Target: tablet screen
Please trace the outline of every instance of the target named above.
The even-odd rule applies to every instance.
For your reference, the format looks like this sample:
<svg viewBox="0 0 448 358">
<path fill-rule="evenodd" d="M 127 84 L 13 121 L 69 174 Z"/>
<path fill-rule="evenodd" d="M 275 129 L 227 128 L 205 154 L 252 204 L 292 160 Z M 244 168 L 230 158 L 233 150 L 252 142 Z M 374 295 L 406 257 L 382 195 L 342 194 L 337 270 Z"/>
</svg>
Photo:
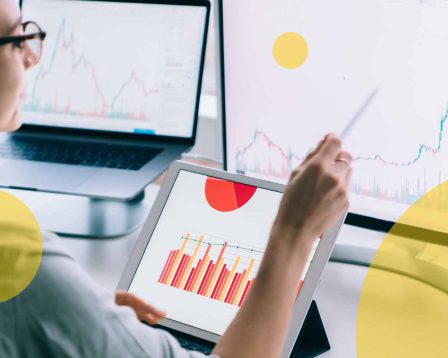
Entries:
<svg viewBox="0 0 448 358">
<path fill-rule="evenodd" d="M 223 180 L 181 170 L 178 175 L 130 285 L 129 290 L 168 313 L 167 318 L 216 334 L 222 335 L 253 286 L 282 195 L 278 192 Z M 308 261 L 297 290 L 299 290 L 310 264 Z M 309 260 L 311 260 L 318 245 L 317 241 Z"/>
</svg>

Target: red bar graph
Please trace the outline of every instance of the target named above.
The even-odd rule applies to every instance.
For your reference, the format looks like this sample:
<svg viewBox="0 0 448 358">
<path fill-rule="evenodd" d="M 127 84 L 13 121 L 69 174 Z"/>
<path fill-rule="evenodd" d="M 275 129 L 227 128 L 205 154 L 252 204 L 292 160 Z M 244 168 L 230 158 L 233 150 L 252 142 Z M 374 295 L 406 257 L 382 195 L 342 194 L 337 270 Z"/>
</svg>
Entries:
<svg viewBox="0 0 448 358">
<path fill-rule="evenodd" d="M 231 244 L 227 242 L 204 242 L 202 234 L 198 240 L 190 237 L 187 233 L 182 239 L 179 249 L 173 250 L 169 252 L 158 280 L 159 283 L 233 305 L 241 306 L 251 286 L 256 270 L 254 266 L 255 259 L 259 263 L 263 253 L 252 248 L 246 248 L 239 243 Z M 250 257 L 259 255 L 255 258 Z"/>
<path fill-rule="evenodd" d="M 176 281 L 179 276 L 181 270 L 184 263 L 187 258 L 187 256 L 188 255 L 184 254 L 183 255 L 180 262 L 178 267 L 176 271 L 173 279 L 171 283 L 171 286 L 176 287 L 175 284 Z"/>
<path fill-rule="evenodd" d="M 168 275 L 172 269 L 174 262 L 178 252 L 178 250 L 172 250 L 169 257 L 169 261 L 167 262 L 167 266 L 166 271 L 162 273 L 162 280 L 158 282 L 166 283 L 167 279 L 168 279 Z"/>
<path fill-rule="evenodd" d="M 233 291 L 229 300 L 231 304 L 232 303 L 233 303 L 236 297 L 240 287 L 242 285 L 243 277 L 245 276 L 246 270 L 244 270 L 243 273 L 240 274 L 236 283 Z"/>
<path fill-rule="evenodd" d="M 241 306 L 244 300 L 251 285 L 253 281 L 248 281 L 243 292 L 243 294 L 238 305 Z"/>
<path fill-rule="evenodd" d="M 211 298 L 215 298 L 217 292 L 219 288 L 222 281 L 222 279 L 225 273 L 226 267 L 226 265 L 223 265 L 222 269 L 219 275 L 218 280 L 212 292 Z"/>
<path fill-rule="evenodd" d="M 192 280 L 195 273 L 196 268 L 192 268 L 189 275 L 186 283 L 184 287 L 182 288 L 185 290 L 189 290 L 187 289 L 190 284 L 190 283 Z"/>
<path fill-rule="evenodd" d="M 166 259 L 159 277 L 158 282 L 165 285 L 218 301 L 237 306 L 241 306 L 252 288 L 263 252 L 255 248 L 247 247 L 239 243 L 233 243 L 226 241 L 204 241 L 204 235 L 199 235 L 196 239 L 187 234 L 181 238 L 179 248 L 169 252 Z M 297 296 L 300 291 L 306 274 L 305 269 L 297 288 Z M 309 262 L 314 254 L 314 249 Z"/>
<path fill-rule="evenodd" d="M 212 269 L 213 263 L 213 262 L 211 259 L 208 265 L 200 285 L 197 293 L 201 295 L 203 291 L 204 287 Z"/>
<path fill-rule="evenodd" d="M 164 278 L 165 274 L 168 270 L 169 265 L 172 259 L 175 254 L 175 252 L 173 251 L 171 251 L 166 262 L 162 272 L 160 276 L 158 281 L 160 282 L 164 282 Z"/>
<path fill-rule="evenodd" d="M 227 270 L 226 269 L 224 275 L 223 279 L 218 288 L 218 290 L 215 297 L 212 298 L 217 299 L 219 300 L 221 296 L 224 289 L 224 286 L 227 281 L 230 274 L 231 273 Z"/>
<path fill-rule="evenodd" d="M 238 279 L 239 273 L 238 273 L 234 275 L 231 285 L 225 299 L 226 304 L 227 303 L 229 303 L 229 300 Z"/>
</svg>

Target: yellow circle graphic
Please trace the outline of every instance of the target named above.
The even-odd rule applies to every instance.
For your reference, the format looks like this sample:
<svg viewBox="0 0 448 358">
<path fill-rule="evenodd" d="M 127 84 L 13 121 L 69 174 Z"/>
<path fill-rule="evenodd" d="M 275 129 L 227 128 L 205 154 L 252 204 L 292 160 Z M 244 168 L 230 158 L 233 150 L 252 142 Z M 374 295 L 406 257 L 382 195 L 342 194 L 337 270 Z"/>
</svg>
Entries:
<svg viewBox="0 0 448 358">
<path fill-rule="evenodd" d="M 369 268 L 362 288 L 358 307 L 356 333 L 356 346 L 359 358 L 395 357 L 448 357 L 448 341 L 447 337 L 448 313 L 448 180 L 423 196 L 406 211 L 385 237 L 374 257 Z M 400 223 L 419 222 L 430 225 L 431 231 L 423 231 L 415 227 L 400 225 Z"/>
<path fill-rule="evenodd" d="M 0 191 L 0 303 L 7 301 L 18 295 L 31 283 L 37 272 L 42 258 L 42 252 L 43 248 L 42 237 L 38 223 L 31 211 L 22 202 L 12 195 L 4 192 Z"/>
<path fill-rule="evenodd" d="M 288 32 L 279 36 L 275 42 L 273 48 L 273 53 L 275 60 L 279 66 L 288 69 L 295 69 L 303 65 L 307 59 L 308 55 L 308 45 L 306 41 L 302 36 L 297 33 L 293 32 Z"/>
</svg>

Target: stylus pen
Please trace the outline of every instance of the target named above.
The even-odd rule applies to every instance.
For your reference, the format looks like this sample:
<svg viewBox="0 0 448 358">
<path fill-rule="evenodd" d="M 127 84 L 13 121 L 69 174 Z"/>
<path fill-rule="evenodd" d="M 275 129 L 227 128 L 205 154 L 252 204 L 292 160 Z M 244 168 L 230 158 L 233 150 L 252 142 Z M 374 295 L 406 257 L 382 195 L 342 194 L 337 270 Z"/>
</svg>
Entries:
<svg viewBox="0 0 448 358">
<path fill-rule="evenodd" d="M 342 140 L 346 139 L 346 138 L 351 131 L 355 125 L 360 119 L 366 110 L 373 101 L 378 94 L 380 90 L 379 86 L 373 90 L 362 104 L 354 116 L 341 132 L 339 136 Z"/>
</svg>

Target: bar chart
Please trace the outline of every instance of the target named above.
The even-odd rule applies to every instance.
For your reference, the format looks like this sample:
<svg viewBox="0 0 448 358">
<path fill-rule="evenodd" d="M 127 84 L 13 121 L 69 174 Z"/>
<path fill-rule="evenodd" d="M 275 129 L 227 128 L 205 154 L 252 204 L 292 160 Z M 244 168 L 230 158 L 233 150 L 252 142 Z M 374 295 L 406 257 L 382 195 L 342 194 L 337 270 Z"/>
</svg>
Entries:
<svg viewBox="0 0 448 358">
<path fill-rule="evenodd" d="M 251 247 L 237 242 L 225 241 L 215 238 L 211 238 L 201 234 L 193 234 L 187 233 L 180 238 L 179 248 L 170 251 L 159 277 L 158 282 L 165 285 L 240 307 L 244 301 L 253 285 L 264 252 L 259 248 Z M 298 285 L 297 294 L 302 286 L 309 264 L 307 263 L 306 268 Z M 311 259 L 314 254 L 315 248 L 310 258 Z"/>
<path fill-rule="evenodd" d="M 264 253 L 261 249 L 247 246 L 237 242 L 223 241 L 218 238 L 206 237 L 200 234 L 194 235 L 187 233 L 180 239 L 179 248 L 170 251 L 158 281 L 160 283 L 226 303 L 238 306 L 242 304 L 252 285 L 261 260 Z"/>
</svg>

